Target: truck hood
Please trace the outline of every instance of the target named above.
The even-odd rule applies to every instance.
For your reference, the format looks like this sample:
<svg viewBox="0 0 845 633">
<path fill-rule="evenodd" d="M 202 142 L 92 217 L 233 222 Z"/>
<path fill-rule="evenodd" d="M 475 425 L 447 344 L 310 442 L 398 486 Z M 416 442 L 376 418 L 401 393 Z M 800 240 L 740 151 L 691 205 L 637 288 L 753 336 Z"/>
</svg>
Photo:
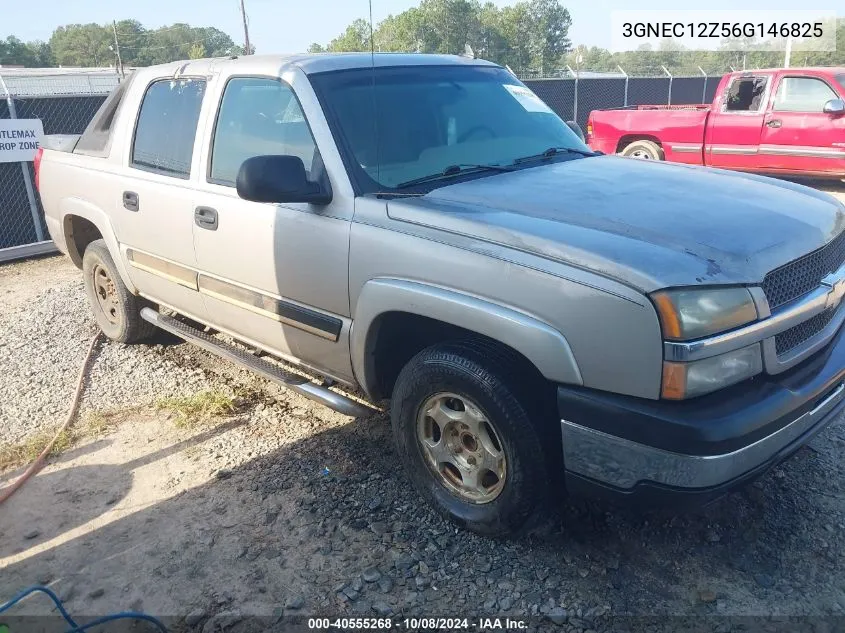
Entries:
<svg viewBox="0 0 845 633">
<path fill-rule="evenodd" d="M 671 286 L 735 283 L 752 284 L 761 282 L 767 272 L 825 244 L 845 228 L 845 207 L 829 195 L 800 185 L 765 177 L 721 170 L 608 156 L 565 161 L 487 177 L 439 188 L 422 197 L 390 200 L 387 213 L 394 220 L 421 225 L 507 247 L 586 269 L 628 284 L 644 292 Z"/>
</svg>

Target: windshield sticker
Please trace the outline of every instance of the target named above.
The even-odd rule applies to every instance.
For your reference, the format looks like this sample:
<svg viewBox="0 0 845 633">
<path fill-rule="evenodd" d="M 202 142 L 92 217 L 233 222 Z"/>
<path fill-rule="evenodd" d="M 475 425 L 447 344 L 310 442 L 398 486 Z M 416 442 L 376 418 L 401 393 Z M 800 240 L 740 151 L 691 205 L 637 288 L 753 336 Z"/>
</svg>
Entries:
<svg viewBox="0 0 845 633">
<path fill-rule="evenodd" d="M 507 84 L 503 84 L 504 88 L 523 106 L 526 111 L 533 112 L 539 112 L 552 113 L 552 111 L 538 96 L 529 89 L 523 86 Z"/>
</svg>

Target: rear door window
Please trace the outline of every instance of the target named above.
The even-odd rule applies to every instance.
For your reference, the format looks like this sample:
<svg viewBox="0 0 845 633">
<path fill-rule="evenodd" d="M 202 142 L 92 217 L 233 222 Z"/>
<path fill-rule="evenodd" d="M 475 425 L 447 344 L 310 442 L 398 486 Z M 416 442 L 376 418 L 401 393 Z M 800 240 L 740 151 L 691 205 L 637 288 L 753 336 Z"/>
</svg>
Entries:
<svg viewBox="0 0 845 633">
<path fill-rule="evenodd" d="M 155 80 L 147 89 L 142 102 L 134 136 L 131 159 L 131 165 L 137 168 L 185 179 L 190 177 L 193 150 L 199 116 L 206 85 L 205 80 L 193 78 Z"/>
<path fill-rule="evenodd" d="M 764 99 L 769 78 L 768 76 L 742 76 L 734 79 L 729 87 L 724 106 L 724 112 L 760 112 L 765 106 Z"/>
</svg>

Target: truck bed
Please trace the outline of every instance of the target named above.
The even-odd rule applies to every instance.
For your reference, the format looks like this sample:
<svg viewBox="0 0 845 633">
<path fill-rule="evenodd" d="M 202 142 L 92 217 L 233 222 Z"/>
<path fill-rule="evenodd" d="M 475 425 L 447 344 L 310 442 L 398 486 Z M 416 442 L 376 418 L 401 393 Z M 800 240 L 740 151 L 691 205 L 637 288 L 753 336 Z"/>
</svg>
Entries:
<svg viewBox="0 0 845 633">
<path fill-rule="evenodd" d="M 81 135 L 77 134 L 54 134 L 50 135 L 46 135 L 42 138 L 41 145 L 43 149 L 69 153 L 73 152 L 79 140 Z"/>
<path fill-rule="evenodd" d="M 588 143 L 593 149 L 607 153 L 618 153 L 633 139 L 658 139 L 667 160 L 695 164 L 703 164 L 702 148 L 706 124 L 711 108 L 710 104 L 694 104 L 690 105 L 641 105 L 618 109 L 592 111 L 588 123 Z"/>
<path fill-rule="evenodd" d="M 712 105 L 708 104 L 692 104 L 670 105 L 662 104 L 647 105 L 638 105 L 628 106 L 621 108 L 617 108 L 597 110 L 602 112 L 624 110 L 670 110 L 674 111 L 679 110 L 702 110 L 709 111 Z"/>
</svg>

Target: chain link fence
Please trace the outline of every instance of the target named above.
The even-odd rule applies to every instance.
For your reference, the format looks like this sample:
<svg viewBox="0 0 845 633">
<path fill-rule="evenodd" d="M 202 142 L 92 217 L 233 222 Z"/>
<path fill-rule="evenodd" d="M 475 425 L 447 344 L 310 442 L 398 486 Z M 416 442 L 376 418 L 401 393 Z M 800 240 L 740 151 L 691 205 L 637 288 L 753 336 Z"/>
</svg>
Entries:
<svg viewBox="0 0 845 633">
<path fill-rule="evenodd" d="M 119 82 L 115 73 L 91 72 L 53 74 L 34 71 L 7 70 L 0 67 L 0 119 L 41 119 L 45 134 L 81 134 L 107 95 Z M 44 219 L 44 212 L 35 186 L 33 163 L 0 162 L 0 262 L 24 255 L 52 250 Z"/>
<path fill-rule="evenodd" d="M 583 129 L 592 110 L 642 105 L 683 105 L 708 103 L 712 101 L 721 76 L 672 76 L 667 72 L 661 77 L 628 76 L 623 73 L 601 73 L 565 71 L 566 77 L 539 78 L 532 74 L 517 73 L 521 80 L 552 108 L 563 120 L 575 120 Z"/>
</svg>

